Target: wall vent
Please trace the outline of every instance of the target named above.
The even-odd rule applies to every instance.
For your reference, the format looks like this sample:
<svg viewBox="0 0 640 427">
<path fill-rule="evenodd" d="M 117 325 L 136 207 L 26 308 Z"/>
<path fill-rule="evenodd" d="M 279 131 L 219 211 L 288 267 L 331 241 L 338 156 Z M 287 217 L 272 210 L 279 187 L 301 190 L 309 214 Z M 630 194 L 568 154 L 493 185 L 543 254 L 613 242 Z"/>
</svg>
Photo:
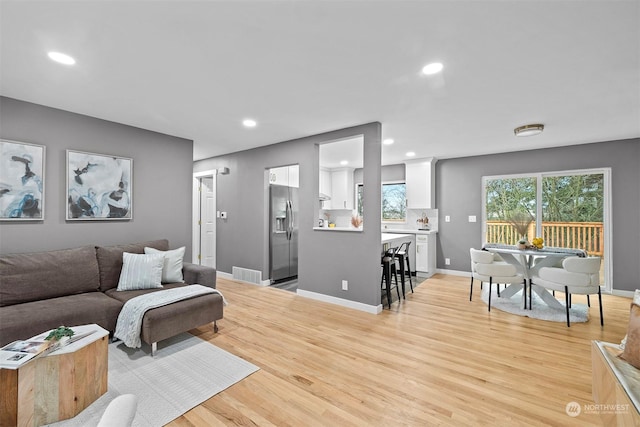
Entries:
<svg viewBox="0 0 640 427">
<path fill-rule="evenodd" d="M 261 285 L 262 280 L 261 275 L 262 277 L 261 271 L 244 268 L 233 266 L 232 269 L 232 276 L 234 280 L 242 281 L 254 284 Z"/>
</svg>

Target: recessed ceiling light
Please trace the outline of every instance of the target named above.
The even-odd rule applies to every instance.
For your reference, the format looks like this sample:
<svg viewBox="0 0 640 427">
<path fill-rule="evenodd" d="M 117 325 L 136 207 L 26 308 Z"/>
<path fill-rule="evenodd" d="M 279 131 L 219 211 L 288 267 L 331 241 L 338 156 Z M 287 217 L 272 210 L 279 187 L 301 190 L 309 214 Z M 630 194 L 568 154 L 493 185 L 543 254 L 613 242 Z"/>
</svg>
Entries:
<svg viewBox="0 0 640 427">
<path fill-rule="evenodd" d="M 75 59 L 70 56 L 63 53 L 51 51 L 52 52 L 48 52 L 48 57 L 52 60 L 62 64 L 69 65 L 74 65 L 76 61 L 75 60 Z"/>
<path fill-rule="evenodd" d="M 409 152 L 407 152 L 406 155 L 408 157 L 413 157 L 417 154 L 415 152 L 411 151 Z"/>
<path fill-rule="evenodd" d="M 390 138 L 386 139 L 384 139 L 383 142 L 384 145 L 390 145 L 394 143 L 394 140 Z"/>
<path fill-rule="evenodd" d="M 343 166 L 345 166 L 349 164 L 350 163 L 346 160 L 343 160 L 339 163 Z"/>
<path fill-rule="evenodd" d="M 528 124 L 530 125 L 525 125 L 515 128 L 514 131 L 515 136 L 521 137 L 537 135 L 543 132 L 544 128 L 544 124 Z"/>
<path fill-rule="evenodd" d="M 249 127 L 251 128 L 256 126 L 257 124 L 257 122 L 255 120 L 251 119 L 244 119 L 243 122 L 242 122 L 245 127 Z"/>
<path fill-rule="evenodd" d="M 443 63 L 439 63 L 435 62 L 437 63 L 431 63 L 427 65 L 422 68 L 422 73 L 425 75 L 432 75 L 438 73 L 443 69 Z"/>
</svg>

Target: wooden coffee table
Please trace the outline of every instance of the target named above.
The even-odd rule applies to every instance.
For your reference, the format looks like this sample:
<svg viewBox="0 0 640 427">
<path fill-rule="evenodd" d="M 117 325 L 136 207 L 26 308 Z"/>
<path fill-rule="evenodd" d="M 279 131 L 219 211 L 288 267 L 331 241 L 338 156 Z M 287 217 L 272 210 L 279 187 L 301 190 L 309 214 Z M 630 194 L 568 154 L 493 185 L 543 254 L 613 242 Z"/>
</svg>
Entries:
<svg viewBox="0 0 640 427">
<path fill-rule="evenodd" d="M 72 327 L 77 335 L 92 330 L 96 332 L 47 355 L 33 359 L 17 369 L 0 369 L 0 393 L 2 400 L 0 407 L 0 426 L 38 426 L 74 417 L 105 393 L 108 387 L 108 331 L 95 324 Z"/>
</svg>

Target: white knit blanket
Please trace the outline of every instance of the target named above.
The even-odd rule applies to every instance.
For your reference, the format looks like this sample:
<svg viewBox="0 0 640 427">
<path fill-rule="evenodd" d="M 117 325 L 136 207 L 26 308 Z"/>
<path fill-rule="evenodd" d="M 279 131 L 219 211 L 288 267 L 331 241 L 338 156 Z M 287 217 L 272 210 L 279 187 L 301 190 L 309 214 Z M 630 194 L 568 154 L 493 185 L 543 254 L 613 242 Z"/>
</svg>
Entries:
<svg viewBox="0 0 640 427">
<path fill-rule="evenodd" d="M 124 304 L 118 317 L 114 337 L 122 340 L 127 347 L 136 348 L 141 347 L 140 333 L 143 316 L 148 310 L 197 296 L 210 293 L 216 293 L 222 296 L 223 300 L 223 306 L 228 304 L 220 292 L 215 289 L 196 284 L 154 292 L 136 297 L 129 300 Z"/>
</svg>

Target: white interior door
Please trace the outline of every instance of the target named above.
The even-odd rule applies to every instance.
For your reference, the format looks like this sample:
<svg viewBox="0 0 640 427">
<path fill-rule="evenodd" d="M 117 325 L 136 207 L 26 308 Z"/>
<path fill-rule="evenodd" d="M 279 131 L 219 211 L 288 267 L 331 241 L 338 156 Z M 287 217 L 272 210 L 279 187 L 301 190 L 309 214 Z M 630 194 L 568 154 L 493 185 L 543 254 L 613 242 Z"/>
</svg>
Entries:
<svg viewBox="0 0 640 427">
<path fill-rule="evenodd" d="M 192 263 L 214 267 L 216 267 L 216 182 L 217 170 L 211 170 L 202 172 L 194 173 L 193 177 L 192 234 Z"/>
<path fill-rule="evenodd" d="M 216 219 L 215 189 L 213 176 L 201 177 L 200 226 L 200 264 L 206 266 L 215 267 L 216 261 L 215 229 Z"/>
</svg>

